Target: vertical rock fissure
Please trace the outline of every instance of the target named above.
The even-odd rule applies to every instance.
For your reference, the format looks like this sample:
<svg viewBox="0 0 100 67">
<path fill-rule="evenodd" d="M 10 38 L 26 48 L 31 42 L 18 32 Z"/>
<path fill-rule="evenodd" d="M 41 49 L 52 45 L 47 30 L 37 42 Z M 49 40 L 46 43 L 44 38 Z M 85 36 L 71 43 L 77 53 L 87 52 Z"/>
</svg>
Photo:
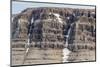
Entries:
<svg viewBox="0 0 100 67">
<path fill-rule="evenodd" d="M 34 22 L 34 18 L 32 17 L 30 24 L 29 24 L 27 36 L 28 36 L 27 42 L 25 46 L 26 51 L 25 52 L 23 63 L 24 64 L 26 58 L 30 49 L 31 44 L 32 40 L 32 33 L 33 31 L 32 26 Z"/>
</svg>

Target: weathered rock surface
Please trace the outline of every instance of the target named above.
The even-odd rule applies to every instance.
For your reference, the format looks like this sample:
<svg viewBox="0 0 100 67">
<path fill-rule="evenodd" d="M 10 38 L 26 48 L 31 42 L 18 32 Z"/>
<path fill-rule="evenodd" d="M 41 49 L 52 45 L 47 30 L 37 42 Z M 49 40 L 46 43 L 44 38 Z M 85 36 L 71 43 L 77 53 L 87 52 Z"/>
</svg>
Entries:
<svg viewBox="0 0 100 67">
<path fill-rule="evenodd" d="M 15 15 L 12 22 L 12 40 L 20 39 L 21 40 L 25 40 L 27 43 L 27 40 L 29 37 L 31 44 L 34 43 L 33 46 L 44 47 L 52 47 L 52 48 L 56 47 L 60 47 L 60 48 L 64 47 L 64 46 L 66 42 L 68 39 L 68 44 L 72 44 L 78 42 L 83 43 L 87 42 L 91 42 L 95 43 L 95 34 L 96 36 L 95 29 L 96 31 L 95 23 L 96 25 L 95 18 L 96 20 L 95 14 L 95 10 L 91 9 L 80 9 L 64 8 L 56 8 L 52 7 L 50 8 L 44 7 L 40 7 L 42 8 L 28 8 L 24 10 L 19 14 Z M 68 36 L 67 40 L 66 41 L 66 37 L 64 36 Z"/>
<path fill-rule="evenodd" d="M 56 63 L 72 62 L 87 61 L 95 61 L 95 50 L 96 44 L 95 46 L 96 38 L 96 26 L 95 28 L 96 22 L 95 23 L 96 18 L 95 11 L 94 9 L 81 9 L 63 8 L 58 8 L 50 7 L 52 8 L 43 7 L 41 8 L 28 8 L 24 10 L 20 13 L 12 16 L 11 31 L 12 39 L 11 37 L 12 43 L 11 41 L 12 53 L 12 66 L 17 65 L 24 65 L 37 64 Z M 65 47 L 67 48 L 64 48 Z"/>
</svg>

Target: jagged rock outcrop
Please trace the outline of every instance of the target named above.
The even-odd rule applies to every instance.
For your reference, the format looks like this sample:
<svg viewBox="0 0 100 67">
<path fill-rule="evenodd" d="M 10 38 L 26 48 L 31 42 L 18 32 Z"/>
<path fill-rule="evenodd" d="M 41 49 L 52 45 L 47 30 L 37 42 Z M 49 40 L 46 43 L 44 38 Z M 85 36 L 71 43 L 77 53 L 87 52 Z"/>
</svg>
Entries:
<svg viewBox="0 0 100 67">
<path fill-rule="evenodd" d="M 95 49 L 96 45 L 95 47 L 96 43 L 95 44 L 96 40 L 96 37 L 95 39 L 96 35 L 96 26 L 95 28 L 96 23 L 94 18 L 92 17 L 81 16 L 77 22 L 75 22 L 74 33 L 75 31 L 74 36 L 73 35 L 70 41 L 73 40 L 73 45 L 69 45 L 69 49 L 73 50 L 71 51 L 76 51 L 80 49 L 88 49 L 92 50 Z"/>
<path fill-rule="evenodd" d="M 93 39 L 92 41 L 96 40 L 95 39 L 95 10 L 89 9 L 85 10 L 87 9 L 80 9 L 64 8 L 60 8 L 48 7 L 50 8 L 46 7 L 43 7 L 39 8 L 28 8 L 24 10 L 19 14 L 15 15 L 12 22 L 12 39 L 16 39 L 25 40 L 27 42 L 28 37 L 30 39 L 30 43 L 34 46 L 39 47 L 49 47 L 54 48 L 54 47 L 58 48 L 56 47 L 63 48 L 66 43 L 66 37 L 63 35 L 67 35 L 68 36 L 68 40 L 69 42 L 67 43 L 73 43 L 75 39 L 80 40 L 84 40 L 82 31 L 80 27 L 86 31 L 85 35 L 86 35 L 86 38 L 88 34 L 88 36 L 91 36 L 87 38 L 88 40 L 92 38 Z M 79 36 L 76 37 L 75 29 L 79 31 L 77 32 Z M 90 26 L 87 22 L 92 23 Z M 81 30 L 82 35 L 80 35 L 79 34 Z M 87 23 L 85 24 L 81 24 L 84 22 L 85 22 Z M 76 25 L 78 24 L 78 29 L 77 29 Z M 85 26 L 84 28 L 81 26 Z M 92 30 L 93 27 L 93 32 Z M 78 22 L 79 21 L 81 22 Z"/>
</svg>

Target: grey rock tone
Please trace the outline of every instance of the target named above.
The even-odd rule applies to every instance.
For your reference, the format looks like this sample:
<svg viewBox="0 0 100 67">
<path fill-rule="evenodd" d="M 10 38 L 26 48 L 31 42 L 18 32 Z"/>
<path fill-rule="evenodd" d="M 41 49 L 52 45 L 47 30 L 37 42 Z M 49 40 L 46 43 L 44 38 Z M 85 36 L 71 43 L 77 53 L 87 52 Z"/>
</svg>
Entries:
<svg viewBox="0 0 100 67">
<path fill-rule="evenodd" d="M 93 61 L 97 60 L 95 58 L 96 38 L 96 18 L 95 9 L 78 9 L 66 8 L 48 7 L 43 7 L 39 8 L 28 8 L 24 10 L 20 13 L 18 14 L 12 15 L 11 29 L 11 37 L 12 59 L 12 65 L 24 65 L 37 64 L 56 63 L 74 62 L 81 61 Z"/>
<path fill-rule="evenodd" d="M 28 8 L 24 10 L 19 14 L 15 15 L 12 21 L 12 39 L 14 40 L 18 39 L 27 41 L 28 37 L 30 41 L 30 42 L 33 46 L 44 47 L 50 47 L 54 48 L 58 47 L 63 48 L 66 42 L 67 39 L 68 44 L 72 43 L 81 42 L 79 43 L 84 42 L 82 43 L 87 42 L 94 42 L 95 44 L 95 29 L 96 31 L 95 24 L 95 18 L 96 18 L 95 14 L 95 10 L 91 9 L 80 9 L 64 8 L 52 8 L 43 7 L 39 8 Z"/>
</svg>

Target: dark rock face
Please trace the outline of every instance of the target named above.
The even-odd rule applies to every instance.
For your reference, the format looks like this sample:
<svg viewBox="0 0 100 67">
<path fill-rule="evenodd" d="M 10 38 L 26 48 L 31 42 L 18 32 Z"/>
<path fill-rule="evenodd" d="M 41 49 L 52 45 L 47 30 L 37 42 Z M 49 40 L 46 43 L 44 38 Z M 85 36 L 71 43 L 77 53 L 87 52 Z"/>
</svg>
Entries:
<svg viewBox="0 0 100 67">
<path fill-rule="evenodd" d="M 89 40 L 93 42 L 95 42 L 95 14 L 92 13 L 96 11 L 91 9 L 92 10 L 79 9 L 63 8 L 50 8 L 44 7 L 42 8 L 28 8 L 24 10 L 19 14 L 18 14 L 13 18 L 12 27 L 12 39 L 18 39 L 25 40 L 27 42 L 28 37 L 30 41 L 30 42 L 33 46 L 46 48 L 47 47 L 56 48 L 60 47 L 58 48 L 63 48 L 66 43 L 66 39 L 67 37 L 64 37 L 67 35 L 68 36 L 68 43 L 74 43 L 75 40 L 81 41 L 85 40 L 84 39 L 84 36 L 88 38 L 87 39 L 86 41 Z M 84 33 L 83 29 L 84 30 L 87 32 Z M 83 33 L 86 34 L 83 36 Z M 77 24 L 78 26 L 78 27 L 76 26 Z M 78 31 L 78 32 L 76 31 L 77 29 Z M 87 37 L 88 34 L 89 37 Z M 92 37 L 92 41 L 91 39 Z M 87 23 L 84 23 L 85 22 Z M 77 36 L 78 35 L 80 36 Z"/>
</svg>

